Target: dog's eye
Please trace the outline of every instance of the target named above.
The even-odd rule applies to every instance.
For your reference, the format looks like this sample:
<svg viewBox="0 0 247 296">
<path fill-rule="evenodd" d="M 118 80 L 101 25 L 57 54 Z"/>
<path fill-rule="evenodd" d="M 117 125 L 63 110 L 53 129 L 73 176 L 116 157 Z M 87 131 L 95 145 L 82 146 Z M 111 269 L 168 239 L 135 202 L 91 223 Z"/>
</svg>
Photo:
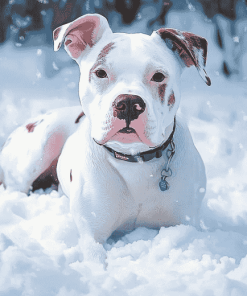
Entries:
<svg viewBox="0 0 247 296">
<path fill-rule="evenodd" d="M 154 74 L 151 80 L 157 82 L 162 82 L 165 78 L 165 77 L 162 73 L 158 72 Z"/>
<path fill-rule="evenodd" d="M 95 73 L 98 78 L 106 78 L 107 76 L 107 74 L 104 70 L 100 69 L 101 70 L 97 70 Z"/>
</svg>

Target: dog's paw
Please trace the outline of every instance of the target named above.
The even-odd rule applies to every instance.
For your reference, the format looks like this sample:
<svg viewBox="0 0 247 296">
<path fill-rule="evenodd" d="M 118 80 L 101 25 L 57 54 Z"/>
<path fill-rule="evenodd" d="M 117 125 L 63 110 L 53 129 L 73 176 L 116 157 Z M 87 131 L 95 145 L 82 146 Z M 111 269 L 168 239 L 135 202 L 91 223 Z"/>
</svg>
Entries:
<svg viewBox="0 0 247 296">
<path fill-rule="evenodd" d="M 103 246 L 103 245 L 97 242 L 96 242 L 91 238 L 85 239 L 84 237 L 83 239 L 81 238 L 79 242 L 79 244 L 83 254 L 83 260 L 86 264 L 101 265 L 104 269 L 104 271 L 107 267 L 106 258 L 106 251 Z"/>
</svg>

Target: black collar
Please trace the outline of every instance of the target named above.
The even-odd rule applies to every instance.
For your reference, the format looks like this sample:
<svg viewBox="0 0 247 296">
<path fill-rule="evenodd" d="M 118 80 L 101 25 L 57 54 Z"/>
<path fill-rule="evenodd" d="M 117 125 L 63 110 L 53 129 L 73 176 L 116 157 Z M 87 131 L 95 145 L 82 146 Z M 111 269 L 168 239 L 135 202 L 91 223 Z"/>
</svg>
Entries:
<svg viewBox="0 0 247 296">
<path fill-rule="evenodd" d="M 176 119 L 174 116 L 174 123 L 173 130 L 170 135 L 166 142 L 165 142 L 160 146 L 151 150 L 139 153 L 135 155 L 130 155 L 121 153 L 114 150 L 104 145 L 103 146 L 109 151 L 112 156 L 118 159 L 130 162 L 138 162 L 143 161 L 145 162 L 151 160 L 156 157 L 156 158 L 160 158 L 162 155 L 162 153 L 167 147 L 170 143 L 173 137 L 175 131 L 176 125 Z"/>
</svg>

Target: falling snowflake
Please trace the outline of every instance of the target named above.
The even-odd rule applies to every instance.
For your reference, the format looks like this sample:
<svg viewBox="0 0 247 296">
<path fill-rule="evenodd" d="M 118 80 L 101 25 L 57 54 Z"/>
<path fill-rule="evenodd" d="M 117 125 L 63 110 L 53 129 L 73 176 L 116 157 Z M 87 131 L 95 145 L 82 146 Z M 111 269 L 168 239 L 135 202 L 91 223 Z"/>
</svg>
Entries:
<svg viewBox="0 0 247 296">
<path fill-rule="evenodd" d="M 38 49 L 37 52 L 37 56 L 40 56 L 42 54 L 42 50 L 40 49 Z"/>
<path fill-rule="evenodd" d="M 235 43 L 239 43 L 239 37 L 238 36 L 234 36 L 233 39 L 233 40 Z"/>
</svg>

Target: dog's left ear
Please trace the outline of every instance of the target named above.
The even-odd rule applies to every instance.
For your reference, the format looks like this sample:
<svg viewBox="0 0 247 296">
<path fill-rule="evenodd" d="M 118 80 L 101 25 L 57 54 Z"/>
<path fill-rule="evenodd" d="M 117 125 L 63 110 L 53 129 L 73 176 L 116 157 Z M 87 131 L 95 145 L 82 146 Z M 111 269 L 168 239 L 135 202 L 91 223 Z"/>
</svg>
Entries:
<svg viewBox="0 0 247 296">
<path fill-rule="evenodd" d="M 189 32 L 185 32 L 174 29 L 161 28 L 155 32 L 165 41 L 167 46 L 173 51 L 177 53 L 183 61 L 186 66 L 189 67 L 193 65 L 196 67 L 200 75 L 207 85 L 211 86 L 211 81 L 206 72 L 204 68 L 206 64 L 207 52 L 207 40 L 201 37 Z"/>
<path fill-rule="evenodd" d="M 77 61 L 77 60 L 82 54 L 88 45 L 90 49 L 101 39 L 103 35 L 112 33 L 106 18 L 98 14 L 88 14 L 81 17 L 70 23 L 63 25 L 59 27 L 53 31 L 54 46 L 54 50 L 58 51 L 63 42 L 65 49 L 72 58 Z"/>
</svg>

